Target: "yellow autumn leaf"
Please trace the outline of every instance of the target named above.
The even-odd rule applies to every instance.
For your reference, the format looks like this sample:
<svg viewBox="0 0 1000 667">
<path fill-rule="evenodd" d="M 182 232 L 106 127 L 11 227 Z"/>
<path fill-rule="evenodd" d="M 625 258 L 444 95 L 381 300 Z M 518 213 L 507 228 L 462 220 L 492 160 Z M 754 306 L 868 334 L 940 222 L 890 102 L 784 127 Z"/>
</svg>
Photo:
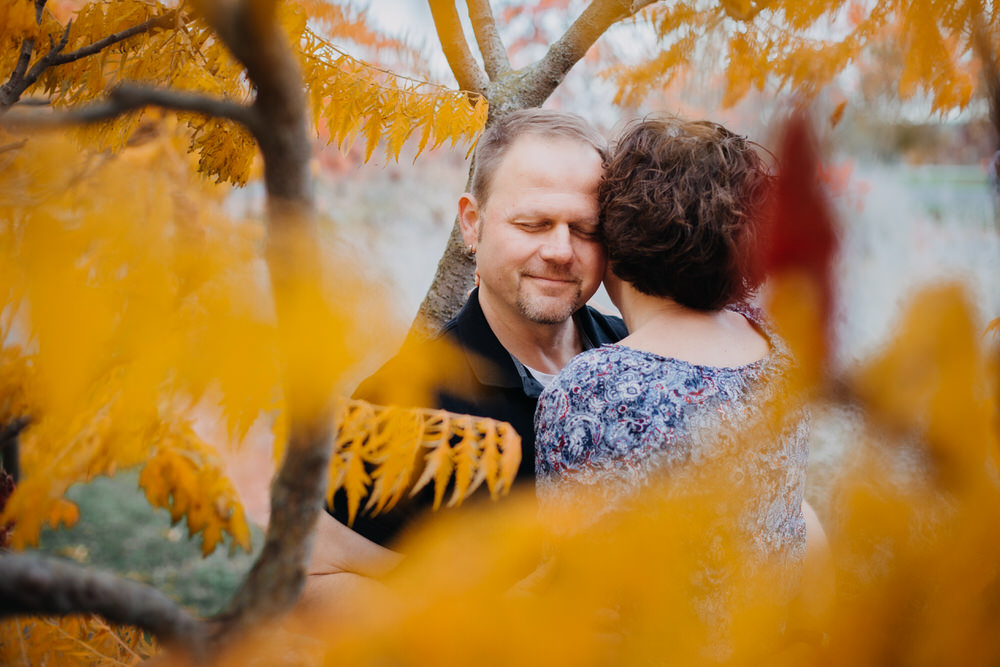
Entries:
<svg viewBox="0 0 1000 667">
<path fill-rule="evenodd" d="M 466 418 L 461 438 L 452 448 L 452 454 L 454 470 L 453 478 L 454 484 L 453 492 L 448 504 L 449 508 L 455 506 L 470 492 L 470 488 L 480 461 L 479 455 L 481 447 L 475 436 L 472 425 L 473 418 Z"/>
<path fill-rule="evenodd" d="M 423 441 L 425 436 L 425 423 L 419 414 L 401 409 L 388 408 L 388 413 L 393 416 L 386 419 L 380 447 L 384 453 L 372 456 L 373 463 L 377 466 L 372 473 L 373 485 L 366 510 L 376 514 L 393 507 L 406 492 L 416 465 L 417 451 L 410 443 Z"/>
<path fill-rule="evenodd" d="M 68 528 L 73 527 L 79 519 L 79 510 L 76 504 L 64 499 L 59 499 L 54 504 L 48 515 L 47 522 L 51 528 L 57 529 L 61 526 Z"/>
<path fill-rule="evenodd" d="M 0 25 L 4 26 L 4 39 L 17 40 L 33 37 L 38 31 L 38 26 L 35 20 L 35 10 L 34 3 L 30 0 L 9 0 L 0 10 Z"/>
<path fill-rule="evenodd" d="M 994 427 L 987 366 L 968 297 L 958 284 L 924 289 L 916 296 L 907 311 L 889 348 L 857 377 L 858 391 L 876 415 L 895 428 L 916 432 L 924 438 L 932 454 L 936 473 L 947 487 L 965 485 L 968 478 L 975 478 L 996 449 L 996 433 Z"/>
<path fill-rule="evenodd" d="M 439 509 L 446 489 L 447 484 L 451 477 L 454 465 L 453 453 L 449 446 L 442 446 L 432 450 L 425 455 L 425 463 L 423 472 L 414 485 L 410 495 L 414 495 L 425 486 L 432 481 L 434 482 L 434 497 L 433 510 Z"/>
<path fill-rule="evenodd" d="M 1000 336 L 1000 317 L 991 321 L 984 332 L 984 336 L 989 335 Z"/>
</svg>

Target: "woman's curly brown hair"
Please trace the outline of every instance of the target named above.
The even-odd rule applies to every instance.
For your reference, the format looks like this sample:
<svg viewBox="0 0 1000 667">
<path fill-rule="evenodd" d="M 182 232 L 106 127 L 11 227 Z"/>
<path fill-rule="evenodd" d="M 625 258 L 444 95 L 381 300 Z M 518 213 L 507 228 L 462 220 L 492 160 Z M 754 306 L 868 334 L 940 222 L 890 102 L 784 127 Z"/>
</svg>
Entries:
<svg viewBox="0 0 1000 667">
<path fill-rule="evenodd" d="M 757 145 L 718 124 L 706 121 L 690 121 L 671 116 L 644 119 L 627 126 L 608 159 L 599 192 L 602 229 L 612 272 L 645 294 L 672 298 L 681 305 L 700 310 L 715 310 L 746 299 L 759 286 L 760 278 L 754 268 L 760 223 L 773 178 L 757 149 Z"/>
</svg>

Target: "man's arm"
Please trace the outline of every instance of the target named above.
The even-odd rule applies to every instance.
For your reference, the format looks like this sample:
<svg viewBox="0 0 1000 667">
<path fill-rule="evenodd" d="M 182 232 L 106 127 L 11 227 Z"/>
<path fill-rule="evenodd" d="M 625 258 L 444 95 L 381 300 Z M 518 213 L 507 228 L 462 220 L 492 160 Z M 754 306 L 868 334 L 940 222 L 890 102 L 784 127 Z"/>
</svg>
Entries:
<svg viewBox="0 0 1000 667">
<path fill-rule="evenodd" d="M 359 595 L 368 594 L 385 594 L 385 587 L 377 580 L 392 570 L 401 560 L 402 556 L 363 537 L 324 512 L 319 517 L 315 532 L 311 556 L 306 568 L 307 579 L 304 590 L 296 611 L 305 613 L 322 612 L 334 609 Z"/>
</svg>

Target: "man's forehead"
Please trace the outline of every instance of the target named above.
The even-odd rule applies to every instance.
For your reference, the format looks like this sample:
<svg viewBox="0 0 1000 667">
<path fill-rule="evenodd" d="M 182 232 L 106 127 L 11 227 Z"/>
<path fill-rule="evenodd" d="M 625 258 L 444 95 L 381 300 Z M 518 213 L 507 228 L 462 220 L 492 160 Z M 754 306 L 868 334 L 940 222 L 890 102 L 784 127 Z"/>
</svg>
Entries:
<svg viewBox="0 0 1000 667">
<path fill-rule="evenodd" d="M 593 180 L 599 180 L 599 173 L 603 171 L 601 156 L 593 146 L 580 140 L 540 135 L 536 136 L 527 135 L 520 138 L 510 146 L 497 167 L 494 176 L 494 181 L 504 178 L 528 178 L 535 182 L 550 180 L 561 180 L 566 172 L 572 170 L 594 168 Z"/>
<path fill-rule="evenodd" d="M 596 157 L 600 158 L 601 154 L 597 147 L 588 141 L 580 137 L 544 133 L 532 131 L 526 131 L 513 139 L 507 148 L 506 155 L 518 149 L 528 146 L 532 147 L 544 145 L 547 150 L 555 152 L 568 152 L 593 151 Z"/>
</svg>

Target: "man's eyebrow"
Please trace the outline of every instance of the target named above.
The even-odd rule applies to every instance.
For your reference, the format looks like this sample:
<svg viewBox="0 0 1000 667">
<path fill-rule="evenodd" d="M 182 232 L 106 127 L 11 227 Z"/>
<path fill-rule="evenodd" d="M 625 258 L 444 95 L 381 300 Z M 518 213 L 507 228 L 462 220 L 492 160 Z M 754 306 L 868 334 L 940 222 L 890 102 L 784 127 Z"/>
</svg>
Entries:
<svg viewBox="0 0 1000 667">
<path fill-rule="evenodd" d="M 586 229 L 588 231 L 597 231 L 600 227 L 600 220 L 595 216 L 594 218 L 583 218 L 570 221 L 570 226 Z"/>
<path fill-rule="evenodd" d="M 564 216 L 557 214 L 554 215 L 552 210 L 547 209 L 525 208 L 519 208 L 512 211 L 508 216 L 508 220 L 515 221 L 524 219 L 535 221 L 549 221 L 565 219 Z M 567 224 L 574 225 L 599 226 L 599 217 L 596 213 L 592 216 L 588 215 L 584 216 L 576 216 L 566 219 Z"/>
</svg>

